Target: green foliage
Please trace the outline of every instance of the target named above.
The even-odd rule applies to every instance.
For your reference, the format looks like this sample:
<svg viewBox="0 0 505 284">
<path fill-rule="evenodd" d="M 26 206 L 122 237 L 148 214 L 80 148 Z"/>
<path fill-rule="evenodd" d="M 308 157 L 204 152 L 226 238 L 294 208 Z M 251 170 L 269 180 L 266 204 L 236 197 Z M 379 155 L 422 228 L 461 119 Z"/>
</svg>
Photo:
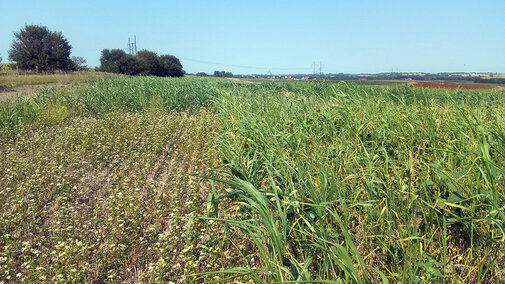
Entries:
<svg viewBox="0 0 505 284">
<path fill-rule="evenodd" d="M 269 82 L 253 83 L 213 78 L 188 78 L 120 77 L 97 80 L 74 91 L 47 89 L 34 96 L 0 104 L 0 174 L 1 222 L 0 280 L 18 282 L 57 281 L 112 282 L 227 282 L 360 283 L 505 282 L 505 258 L 504 199 L 505 181 L 505 97 L 498 91 L 427 90 L 404 87 L 376 87 L 330 82 Z"/>
<path fill-rule="evenodd" d="M 232 72 L 219 71 L 215 70 L 217 71 L 214 71 L 214 76 L 217 77 L 233 77 L 233 76 Z"/>
<path fill-rule="evenodd" d="M 161 62 L 163 72 L 163 76 L 174 77 L 180 77 L 184 76 L 184 72 L 182 68 L 182 64 L 180 63 L 179 59 L 174 56 L 170 55 L 163 55 L 159 56 L 160 64 Z"/>
<path fill-rule="evenodd" d="M 31 97 L 20 97 L 14 101 L 0 102 L 0 129 L 5 128 L 9 129 L 19 124 L 43 123 L 47 121 L 47 116 L 52 114 L 46 110 L 51 106 L 57 106 L 66 116 L 85 115 L 100 115 L 114 111 L 140 112 L 153 107 L 169 110 L 182 111 L 190 111 L 211 105 L 212 101 L 218 94 L 216 83 L 208 79 L 184 79 L 179 80 L 150 77 L 115 78 L 111 77 L 93 81 L 89 84 L 70 92 L 56 88 L 47 88 L 43 89 Z"/>
<path fill-rule="evenodd" d="M 25 70 L 49 71 L 60 70 L 74 70 L 75 66 L 70 58 L 71 45 L 61 32 L 52 32 L 46 26 L 27 25 L 19 31 L 14 33 L 15 38 L 9 51 L 9 59 L 15 62 L 20 69 Z"/>
<path fill-rule="evenodd" d="M 71 59 L 74 65 L 74 68 L 77 70 L 81 71 L 86 69 L 87 67 L 86 65 L 87 61 L 83 57 L 77 56 L 72 56 Z"/>
<path fill-rule="evenodd" d="M 3 76 L 4 75 L 11 73 L 15 70 L 15 64 L 13 63 L 0 63 L 0 73 L 1 71 Z"/>
<path fill-rule="evenodd" d="M 4 204 L 0 208 L 0 282 L 49 282 L 53 283 L 76 282 L 158 282 L 180 281 L 185 278 L 185 271 L 208 271 L 223 268 L 240 254 L 224 240 L 230 237 L 223 225 L 213 224 L 207 227 L 196 221 L 189 234 L 185 234 L 186 218 L 203 213 L 200 201 L 200 192 L 205 192 L 208 183 L 187 175 L 188 172 L 205 174 L 208 167 L 206 160 L 216 156 L 211 147 L 212 140 L 208 139 L 213 127 L 211 114 L 204 111 L 191 115 L 152 109 L 142 113 L 112 112 L 99 117 L 73 117 L 60 124 L 45 126 L 30 125 L 0 137 L 0 185 L 0 197 Z M 221 259 L 219 253 L 227 253 L 232 259 Z"/>
<path fill-rule="evenodd" d="M 100 64 L 99 70 L 103 72 L 116 73 L 124 74 L 129 75 L 137 75 L 141 73 L 143 69 L 142 68 L 139 60 L 131 55 L 126 54 L 123 50 L 119 49 L 113 49 L 111 50 L 105 49 L 101 51 Z"/>
<path fill-rule="evenodd" d="M 158 56 L 156 53 L 145 50 L 139 51 L 135 56 L 127 54 L 122 50 L 118 49 L 109 50 L 107 49 L 103 49 L 101 55 L 100 61 L 101 63 L 100 70 L 104 72 L 117 73 L 129 75 L 143 75 L 165 77 L 181 77 L 185 74 L 179 61 L 175 56 L 167 55 Z"/>
<path fill-rule="evenodd" d="M 153 52 L 145 50 L 142 50 L 137 53 L 137 57 L 141 63 L 143 71 L 142 71 L 141 75 L 162 76 L 163 74 L 162 65 L 160 60 L 157 54 Z"/>
<path fill-rule="evenodd" d="M 101 53 L 100 61 L 101 65 L 100 64 L 99 70 L 103 72 L 118 73 L 120 73 L 120 69 L 118 63 L 120 60 L 126 56 L 126 54 L 123 50 L 119 49 L 114 49 L 110 50 L 108 49 L 104 49 Z"/>
<path fill-rule="evenodd" d="M 127 75 L 138 75 L 143 73 L 145 69 L 140 59 L 139 58 L 132 55 L 128 55 L 124 54 L 126 55 L 117 61 L 118 70 L 119 71 L 115 73 L 119 73 Z M 109 72 L 111 71 L 106 71 Z"/>
<path fill-rule="evenodd" d="M 502 110 L 505 100 L 499 91 L 457 91 L 413 89 L 406 87 L 370 87 L 322 82 L 316 83 L 265 83 L 260 84 L 240 84 L 216 101 L 222 131 L 219 140 L 221 156 L 234 183 L 225 198 L 232 198 L 241 215 L 223 221 L 245 230 L 257 246 L 264 260 L 264 270 L 252 272 L 269 282 L 339 279 L 343 282 L 374 282 L 390 280 L 394 282 L 481 281 L 503 281 L 503 266 L 495 259 L 505 251 L 504 208 L 505 168 L 503 131 L 505 120 Z"/>
</svg>

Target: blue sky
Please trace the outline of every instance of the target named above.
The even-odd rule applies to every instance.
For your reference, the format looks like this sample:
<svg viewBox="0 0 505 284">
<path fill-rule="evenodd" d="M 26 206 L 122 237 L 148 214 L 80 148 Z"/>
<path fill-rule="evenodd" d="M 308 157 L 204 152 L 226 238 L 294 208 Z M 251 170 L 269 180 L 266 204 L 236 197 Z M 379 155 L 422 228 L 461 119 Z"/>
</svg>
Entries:
<svg viewBox="0 0 505 284">
<path fill-rule="evenodd" d="M 0 55 L 6 63 L 14 32 L 19 30 L 26 24 L 46 25 L 52 31 L 61 31 L 73 47 L 72 55 L 85 57 L 89 66 L 98 66 L 101 49 L 126 48 L 128 37 L 137 36 L 137 48 L 155 51 L 159 54 L 171 54 L 180 58 L 185 70 L 192 73 L 201 71 L 211 73 L 215 70 L 231 71 L 236 74 L 267 73 L 313 73 L 313 62 L 322 62 L 323 73 L 372 73 L 397 71 L 404 72 L 505 72 L 505 0 L 459 1 L 278 1 L 207 1 L 94 1 L 47 0 L 43 1 L 0 1 Z"/>
</svg>

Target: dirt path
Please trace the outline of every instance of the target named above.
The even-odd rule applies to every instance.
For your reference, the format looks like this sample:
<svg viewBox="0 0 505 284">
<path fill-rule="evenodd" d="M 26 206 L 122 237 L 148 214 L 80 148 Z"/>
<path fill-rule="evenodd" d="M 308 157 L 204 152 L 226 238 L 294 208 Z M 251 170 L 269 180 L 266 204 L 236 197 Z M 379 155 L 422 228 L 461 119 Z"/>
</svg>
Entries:
<svg viewBox="0 0 505 284">
<path fill-rule="evenodd" d="M 5 88 L 0 86 L 0 102 L 8 100 L 13 100 L 20 96 L 31 96 L 44 87 L 48 88 L 52 87 L 63 88 L 68 87 L 72 85 L 72 83 L 48 83 L 50 84 L 27 85 L 20 86 L 11 88 Z"/>
</svg>

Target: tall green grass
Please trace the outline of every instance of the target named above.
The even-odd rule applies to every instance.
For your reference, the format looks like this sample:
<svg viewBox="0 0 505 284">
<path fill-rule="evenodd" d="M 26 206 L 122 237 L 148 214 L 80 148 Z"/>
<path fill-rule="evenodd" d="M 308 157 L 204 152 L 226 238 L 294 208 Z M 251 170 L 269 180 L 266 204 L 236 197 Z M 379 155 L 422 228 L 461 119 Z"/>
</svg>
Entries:
<svg viewBox="0 0 505 284">
<path fill-rule="evenodd" d="M 372 88 L 341 83 L 289 84 L 266 83 L 261 85 L 237 87 L 233 93 L 221 95 L 216 102 L 223 131 L 219 139 L 220 151 L 231 176 L 229 197 L 238 200 L 236 205 L 242 214 L 240 219 L 231 222 L 246 231 L 260 249 L 265 270 L 255 271 L 244 269 L 228 272 L 236 276 L 253 274 L 268 282 L 339 280 L 345 282 L 372 282 L 389 280 L 395 282 L 494 281 L 503 280 L 504 224 L 504 154 L 505 98 L 504 93 L 415 89 L 405 87 L 389 88 Z"/>
<path fill-rule="evenodd" d="M 65 90 L 53 88 L 45 88 L 33 96 L 29 97 L 23 96 L 14 101 L 0 102 L 0 128 L 11 128 L 18 124 L 47 123 L 57 122 L 74 115 L 99 115 L 116 111 L 140 112 L 146 109 L 155 108 L 178 111 L 199 109 L 210 105 L 212 100 L 219 92 L 214 81 L 207 79 L 172 79 L 149 77 L 111 77 L 96 80 L 75 90 Z"/>
<path fill-rule="evenodd" d="M 32 97 L 20 97 L 16 101 L 0 103 L 0 129 L 9 135 L 0 135 L 7 151 L 4 156 L 15 161 L 29 155 L 32 148 L 23 149 L 17 139 L 27 145 L 44 145 L 52 149 L 50 135 L 39 141 L 25 133 L 28 128 L 42 135 L 53 126 L 65 132 L 79 121 L 105 121 L 106 130 L 122 117 L 132 117 L 142 125 L 157 121 L 155 134 L 145 143 L 135 137 L 144 133 L 139 125 L 125 141 L 129 143 L 121 152 L 114 139 L 126 126 L 116 126 L 102 137 L 96 126 L 88 127 L 95 138 L 82 137 L 78 144 L 66 138 L 81 134 L 81 130 L 60 138 L 66 149 L 84 149 L 88 161 L 105 161 L 102 167 L 119 185 L 117 192 L 133 192 L 129 185 L 118 182 L 131 173 L 130 165 L 149 172 L 149 168 L 134 162 L 145 156 L 161 168 L 151 174 L 135 177 L 139 185 L 156 178 L 158 173 L 182 167 L 190 174 L 202 173 L 196 169 L 212 165 L 216 173 L 210 179 L 227 187 L 225 193 L 213 187 L 199 189 L 199 184 L 186 174 L 169 175 L 158 182 L 174 185 L 174 194 L 167 197 L 175 206 L 167 210 L 161 202 L 156 213 L 177 226 L 177 240 L 166 241 L 167 235 L 162 234 L 155 245 L 161 254 L 146 253 L 148 259 L 135 263 L 135 270 L 152 269 L 146 279 L 166 281 L 178 275 L 189 281 L 217 281 L 294 282 L 299 283 L 322 282 L 501 282 L 505 281 L 504 207 L 505 167 L 505 96 L 503 92 L 418 89 L 403 87 L 374 87 L 332 82 L 276 82 L 246 83 L 208 78 L 179 78 L 123 77 L 99 79 L 72 91 L 47 88 Z M 62 169 L 56 165 L 46 168 L 47 162 L 36 162 L 41 171 L 31 170 L 29 179 L 24 179 L 26 164 L 15 162 L 19 167 L 2 169 L 14 189 L 20 183 L 32 184 L 40 173 L 49 176 Z M 164 129 L 178 119 L 178 111 L 186 116 L 205 113 L 188 128 L 183 139 L 174 131 L 168 138 Z M 226 248 L 231 242 L 244 257 L 221 254 L 209 247 L 217 239 L 204 232 L 212 231 L 213 225 L 220 228 L 220 247 Z M 177 139 L 180 150 L 189 144 L 198 155 L 190 157 L 185 154 L 179 165 L 165 160 L 174 152 L 168 139 Z M 203 151 L 213 140 L 219 155 L 204 163 Z M 208 211 L 206 216 L 187 214 L 167 215 L 168 210 L 186 212 L 186 205 L 198 212 Z M 106 158 L 118 156 L 117 161 L 125 171 L 112 172 Z M 62 162 L 67 154 L 80 164 L 80 151 L 72 155 L 58 148 L 56 153 Z M 76 180 L 85 185 L 88 177 L 76 166 Z M 132 274 L 116 267 L 116 281 Z M 23 199 L 10 191 L 2 191 L 4 198 Z M 171 257 L 173 250 L 185 261 L 183 266 Z M 10 264 L 10 274 L 27 271 Z M 47 183 L 57 190 L 68 190 L 48 179 Z M 24 230 L 12 221 L 12 230 L 23 234 Z M 144 149 L 141 156 L 131 156 L 135 148 Z M 165 149 L 163 155 L 153 154 L 149 149 Z M 22 216 L 36 219 L 38 212 L 30 212 Z M 128 243 L 129 252 L 135 254 L 135 243 Z M 97 182 L 96 187 L 107 193 L 111 191 Z M 207 119 L 216 124 L 211 128 L 200 119 Z M 101 266 L 97 280 L 108 272 Z M 131 216 L 138 216 L 139 210 L 132 206 Z M 55 151 L 50 150 L 42 156 L 51 158 Z M 225 269 L 221 263 L 232 263 L 236 264 Z M 178 196 L 185 196 L 186 202 L 179 203 Z M 210 273 L 209 267 L 224 268 Z M 119 253 L 113 257 L 119 261 L 124 260 Z M 201 108 L 210 109 L 211 113 L 199 112 Z M 156 198 L 166 197 L 162 189 Z M 241 233 L 234 233 L 230 225 L 239 229 Z M 16 203 L 21 214 L 24 205 Z M 205 144 L 191 139 L 205 139 Z M 202 195 L 208 193 L 206 205 Z"/>
</svg>

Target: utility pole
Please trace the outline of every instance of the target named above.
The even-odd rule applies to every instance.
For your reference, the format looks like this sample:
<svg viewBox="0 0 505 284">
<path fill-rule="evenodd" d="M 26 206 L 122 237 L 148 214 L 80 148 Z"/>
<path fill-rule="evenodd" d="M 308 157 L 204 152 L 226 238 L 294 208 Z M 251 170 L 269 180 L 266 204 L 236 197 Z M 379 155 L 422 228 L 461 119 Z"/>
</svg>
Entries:
<svg viewBox="0 0 505 284">
<path fill-rule="evenodd" d="M 136 55 L 137 53 L 136 34 L 135 36 L 134 34 L 134 39 L 132 43 L 130 36 L 128 39 L 128 54 L 132 55 Z"/>
<path fill-rule="evenodd" d="M 319 69 L 319 75 L 322 76 L 322 63 L 320 60 Z"/>
</svg>

